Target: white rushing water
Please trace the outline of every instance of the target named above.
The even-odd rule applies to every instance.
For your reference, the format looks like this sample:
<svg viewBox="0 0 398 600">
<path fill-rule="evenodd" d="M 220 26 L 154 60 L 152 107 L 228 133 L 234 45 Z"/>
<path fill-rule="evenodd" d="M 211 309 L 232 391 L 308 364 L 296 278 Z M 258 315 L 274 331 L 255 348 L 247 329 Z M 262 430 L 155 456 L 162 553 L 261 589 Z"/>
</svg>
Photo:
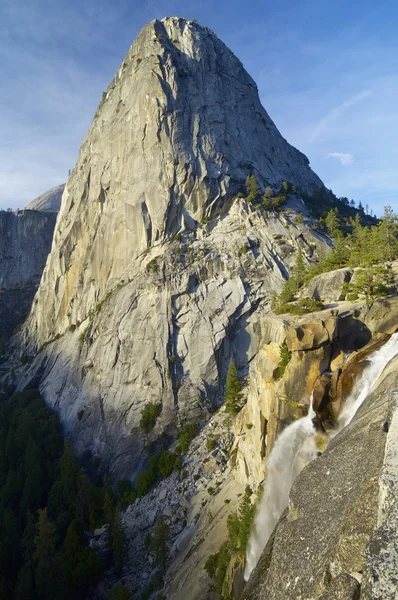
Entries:
<svg viewBox="0 0 398 600">
<path fill-rule="evenodd" d="M 267 462 L 267 477 L 263 495 L 255 519 L 253 530 L 250 537 L 246 556 L 245 575 L 246 582 L 255 567 L 269 539 L 278 520 L 288 504 L 290 491 L 293 483 L 301 471 L 317 454 L 317 450 L 314 437 L 315 431 L 312 421 L 315 414 L 312 408 L 312 397 L 310 408 L 307 416 L 290 424 L 277 439 Z M 349 424 L 360 406 L 370 392 L 382 373 L 385 367 L 398 353 L 398 332 L 378 350 L 368 357 L 369 363 L 347 399 L 339 419 L 339 426 L 333 435 Z"/>
</svg>

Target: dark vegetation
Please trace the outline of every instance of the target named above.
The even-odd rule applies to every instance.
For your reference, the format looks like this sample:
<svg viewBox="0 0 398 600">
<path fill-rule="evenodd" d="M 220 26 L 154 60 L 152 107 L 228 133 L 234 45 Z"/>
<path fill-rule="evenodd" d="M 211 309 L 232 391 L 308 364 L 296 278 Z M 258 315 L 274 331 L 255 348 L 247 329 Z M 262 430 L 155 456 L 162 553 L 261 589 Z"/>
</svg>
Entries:
<svg viewBox="0 0 398 600">
<path fill-rule="evenodd" d="M 225 599 L 230 597 L 228 582 L 226 580 L 226 575 L 227 569 L 233 555 L 243 560 L 245 555 L 248 541 L 255 514 L 255 504 L 251 501 L 252 491 L 248 485 L 237 511 L 228 516 L 227 523 L 228 537 L 217 553 L 210 555 L 205 564 L 204 568 L 207 573 L 214 583 L 214 591 Z"/>
<path fill-rule="evenodd" d="M 91 479 L 75 458 L 69 442 L 62 436 L 56 415 L 48 409 L 37 390 L 28 390 L 14 395 L 10 400 L 3 398 L 0 405 L 0 600 L 66 600 L 83 598 L 101 577 L 105 569 L 116 574 L 121 572 L 125 550 L 125 536 L 120 521 L 117 499 L 106 480 Z M 87 533 L 108 522 L 108 558 L 99 557 L 89 546 Z M 111 597 L 128 597 L 118 588 Z"/>
<path fill-rule="evenodd" d="M 155 426 L 157 419 L 160 414 L 161 410 L 161 403 L 156 403 L 151 402 L 146 404 L 141 414 L 140 426 L 147 435 L 152 431 Z"/>
</svg>

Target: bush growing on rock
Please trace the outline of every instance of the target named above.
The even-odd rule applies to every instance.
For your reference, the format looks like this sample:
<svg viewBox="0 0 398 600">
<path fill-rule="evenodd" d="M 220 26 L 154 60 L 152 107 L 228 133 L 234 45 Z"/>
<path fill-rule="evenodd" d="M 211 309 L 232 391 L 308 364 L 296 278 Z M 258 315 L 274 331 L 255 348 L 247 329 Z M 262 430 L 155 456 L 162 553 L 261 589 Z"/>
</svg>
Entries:
<svg viewBox="0 0 398 600">
<path fill-rule="evenodd" d="M 141 413 L 140 428 L 144 430 L 146 434 L 149 434 L 153 429 L 156 423 L 156 421 L 161 411 L 161 404 L 157 403 L 149 402 L 144 408 Z"/>
<path fill-rule="evenodd" d="M 310 298 L 302 298 L 296 303 L 285 303 L 278 306 L 273 310 L 277 314 L 287 314 L 302 315 L 318 311 L 324 309 L 324 305 L 320 301 L 314 300 Z"/>
<path fill-rule="evenodd" d="M 192 422 L 184 424 L 180 432 L 178 433 L 177 438 L 180 441 L 176 448 L 176 452 L 182 454 L 186 454 L 188 451 L 190 443 L 197 435 L 197 424 Z"/>
<path fill-rule="evenodd" d="M 127 588 L 123 585 L 121 584 L 112 589 L 107 598 L 107 600 L 130 600 L 130 595 Z"/>
<path fill-rule="evenodd" d="M 354 299 L 360 296 L 364 296 L 368 303 L 372 303 L 374 299 L 386 296 L 394 281 L 394 277 L 391 270 L 381 265 L 370 267 L 362 270 L 357 273 L 353 282 L 344 285 L 344 289 L 346 293 Z"/>
<path fill-rule="evenodd" d="M 149 460 L 148 469 L 143 471 L 137 476 L 135 486 L 136 484 L 136 491 L 139 496 L 145 496 L 150 490 L 159 480 L 167 478 L 175 469 L 178 470 L 181 468 L 181 460 L 178 455 L 165 451 L 160 451 L 152 456 Z"/>
<path fill-rule="evenodd" d="M 283 377 L 287 366 L 291 359 L 292 356 L 292 352 L 287 348 L 286 339 L 280 347 L 280 354 L 279 371 L 280 377 Z"/>
<path fill-rule="evenodd" d="M 239 505 L 238 511 L 230 514 L 227 520 L 228 539 L 221 547 L 217 553 L 210 555 L 205 564 L 204 569 L 213 581 L 215 592 L 225 597 L 229 597 L 229 591 L 225 589 L 225 578 L 232 555 L 237 552 L 240 557 L 244 558 L 250 533 L 254 518 L 256 505 L 251 502 L 252 490 L 247 486 L 243 497 Z"/>
</svg>

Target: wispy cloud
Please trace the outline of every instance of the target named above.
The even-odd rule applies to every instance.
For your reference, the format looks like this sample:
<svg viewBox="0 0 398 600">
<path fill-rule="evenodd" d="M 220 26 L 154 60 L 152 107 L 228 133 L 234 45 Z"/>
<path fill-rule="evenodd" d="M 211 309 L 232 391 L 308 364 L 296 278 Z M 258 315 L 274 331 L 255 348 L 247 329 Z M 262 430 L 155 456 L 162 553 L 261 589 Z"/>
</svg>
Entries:
<svg viewBox="0 0 398 600">
<path fill-rule="evenodd" d="M 371 90 L 364 90 L 364 91 L 351 97 L 350 98 L 334 108 L 323 118 L 318 122 L 309 139 L 310 144 L 311 143 L 318 139 L 321 134 L 325 133 L 330 126 L 348 109 L 352 107 L 371 95 Z"/>
<path fill-rule="evenodd" d="M 354 162 L 354 155 L 350 153 L 334 152 L 330 153 L 328 153 L 328 157 L 334 158 L 336 159 L 344 166 L 351 164 Z"/>
</svg>

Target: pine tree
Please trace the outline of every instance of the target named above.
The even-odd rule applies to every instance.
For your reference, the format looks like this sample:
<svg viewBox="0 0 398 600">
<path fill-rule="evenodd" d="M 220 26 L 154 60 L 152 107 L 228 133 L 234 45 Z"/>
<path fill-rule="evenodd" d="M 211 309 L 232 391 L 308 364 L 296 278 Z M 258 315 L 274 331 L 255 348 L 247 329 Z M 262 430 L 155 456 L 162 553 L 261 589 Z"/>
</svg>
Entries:
<svg viewBox="0 0 398 600">
<path fill-rule="evenodd" d="M 325 221 L 326 227 L 329 234 L 332 238 L 336 239 L 342 235 L 341 226 L 338 209 L 333 207 L 327 214 Z"/>
<path fill-rule="evenodd" d="M 242 385 L 238 378 L 237 371 L 233 358 L 231 358 L 228 369 L 226 383 L 226 389 L 224 397 L 225 407 L 226 405 L 226 412 L 236 415 L 239 411 L 239 407 L 240 393 L 242 389 Z"/>
<path fill-rule="evenodd" d="M 390 269 L 387 268 L 382 265 L 377 265 L 361 270 L 355 274 L 355 280 L 346 286 L 347 292 L 355 296 L 359 295 L 365 297 L 366 301 L 370 304 L 377 298 L 385 296 L 388 292 L 390 287 L 393 283 L 394 277 Z"/>
<path fill-rule="evenodd" d="M 156 524 L 154 529 L 153 536 L 150 543 L 150 549 L 155 552 L 156 559 L 157 563 L 161 568 L 164 573 L 166 567 L 166 563 L 168 551 L 167 545 L 170 533 L 170 529 L 167 523 L 162 516 L 158 516 L 156 520 Z"/>
<path fill-rule="evenodd" d="M 292 271 L 295 290 L 297 292 L 303 285 L 305 280 L 306 272 L 306 267 L 302 251 L 299 246 L 298 249 L 295 264 Z"/>
<path fill-rule="evenodd" d="M 272 190 L 270 186 L 267 186 L 265 190 L 265 192 L 263 196 L 263 199 L 267 201 L 271 199 L 272 197 Z"/>
<path fill-rule="evenodd" d="M 38 519 L 35 539 L 34 540 L 35 549 L 34 554 L 35 566 L 35 580 L 39 595 L 44 600 L 52 600 L 59 597 L 58 591 L 59 581 L 56 554 L 56 527 L 48 518 L 47 513 L 47 509 L 38 510 Z"/>
<path fill-rule="evenodd" d="M 117 573 L 121 574 L 125 560 L 127 544 L 127 541 L 124 529 L 121 522 L 119 510 L 115 509 L 109 530 L 110 545 L 112 552 L 114 566 Z"/>
<path fill-rule="evenodd" d="M 246 186 L 247 194 L 246 201 L 250 203 L 255 201 L 258 197 L 259 193 L 258 191 L 258 187 L 256 179 L 254 175 L 251 175 L 247 177 L 246 182 Z"/>
</svg>

